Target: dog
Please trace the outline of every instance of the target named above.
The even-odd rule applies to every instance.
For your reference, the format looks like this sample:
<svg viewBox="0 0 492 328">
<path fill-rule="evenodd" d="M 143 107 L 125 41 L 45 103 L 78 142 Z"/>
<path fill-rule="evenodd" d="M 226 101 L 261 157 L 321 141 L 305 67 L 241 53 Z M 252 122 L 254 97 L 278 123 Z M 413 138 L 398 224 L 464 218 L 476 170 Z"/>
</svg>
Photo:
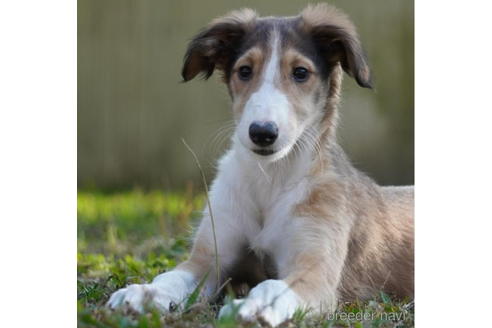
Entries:
<svg viewBox="0 0 492 328">
<path fill-rule="evenodd" d="M 230 148 L 219 161 L 218 172 L 209 192 L 209 202 L 195 236 L 190 258 L 173 270 L 159 275 L 149 284 L 131 285 L 114 293 L 107 302 L 110 307 L 128 306 L 137 311 L 144 311 L 144 304 L 150 304 L 165 312 L 174 304 L 181 304 L 206 276 L 202 294 L 210 298 L 229 277 L 235 284 L 245 283 L 253 287 L 245 298 L 234 300 L 220 309 L 219 316 L 234 313 L 241 319 L 249 321 L 260 319 L 273 327 L 291 318 L 297 309 L 310 309 L 311 313 L 333 311 L 339 301 L 371 298 L 380 290 L 398 297 L 413 297 L 414 257 L 413 186 L 379 186 L 370 178 L 353 167 L 335 139 L 343 73 L 353 77 L 361 87 L 372 88 L 371 73 L 354 25 L 344 13 L 326 3 L 306 7 L 299 15 L 292 17 L 259 17 L 252 9 L 241 9 L 214 20 L 191 40 L 186 52 L 182 71 L 183 81 L 189 81 L 201 74 L 207 79 L 217 70 L 221 71 L 232 100 L 232 109 L 236 125 Z"/>
</svg>

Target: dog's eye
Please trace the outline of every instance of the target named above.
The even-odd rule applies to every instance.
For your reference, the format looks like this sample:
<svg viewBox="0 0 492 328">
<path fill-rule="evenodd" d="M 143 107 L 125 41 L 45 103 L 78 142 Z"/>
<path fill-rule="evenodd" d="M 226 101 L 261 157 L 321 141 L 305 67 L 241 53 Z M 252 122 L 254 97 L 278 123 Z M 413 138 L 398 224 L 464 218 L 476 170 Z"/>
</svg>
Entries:
<svg viewBox="0 0 492 328">
<path fill-rule="evenodd" d="M 306 68 L 302 67 L 295 67 L 292 74 L 295 81 L 298 82 L 305 82 L 309 77 L 309 72 Z"/>
<path fill-rule="evenodd" d="M 252 68 L 249 66 L 244 65 L 246 66 L 241 66 L 238 71 L 238 75 L 241 80 L 248 80 L 251 78 L 252 72 Z"/>
</svg>

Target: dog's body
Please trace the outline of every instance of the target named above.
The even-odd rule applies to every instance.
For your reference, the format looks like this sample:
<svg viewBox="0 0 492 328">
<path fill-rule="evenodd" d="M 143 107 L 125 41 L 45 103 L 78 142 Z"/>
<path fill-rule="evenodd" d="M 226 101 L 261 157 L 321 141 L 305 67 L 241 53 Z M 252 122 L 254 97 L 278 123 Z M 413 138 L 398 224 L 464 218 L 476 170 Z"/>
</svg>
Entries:
<svg viewBox="0 0 492 328">
<path fill-rule="evenodd" d="M 333 310 L 339 299 L 368 298 L 380 290 L 403 297 L 413 295 L 413 187 L 381 187 L 353 167 L 336 141 L 337 113 L 343 70 L 355 78 L 362 87 L 371 87 L 370 74 L 354 28 L 345 15 L 325 4 L 306 8 L 299 16 L 284 18 L 258 18 L 253 11 L 243 10 L 215 20 L 191 42 L 186 55 L 183 76 L 186 82 L 200 73 L 210 76 L 215 68 L 222 70 L 233 101 L 233 109 L 237 124 L 232 147 L 219 162 L 218 174 L 210 190 L 210 196 L 220 267 L 219 282 L 215 270 L 215 246 L 213 225 L 208 207 L 196 234 L 190 258 L 172 271 L 159 275 L 152 284 L 130 286 L 115 293 L 108 302 L 113 308 L 126 303 L 137 310 L 142 310 L 144 301 L 150 297 L 153 304 L 165 312 L 172 301 L 179 304 L 197 285 L 199 280 L 209 271 L 205 294 L 210 295 L 230 276 L 235 284 L 244 281 L 254 286 L 246 299 L 233 301 L 240 305 L 239 316 L 247 320 L 260 317 L 274 326 L 291 317 L 297 308 L 310 308 L 316 311 Z M 222 315 L 232 310 L 230 303 L 221 310 Z"/>
</svg>

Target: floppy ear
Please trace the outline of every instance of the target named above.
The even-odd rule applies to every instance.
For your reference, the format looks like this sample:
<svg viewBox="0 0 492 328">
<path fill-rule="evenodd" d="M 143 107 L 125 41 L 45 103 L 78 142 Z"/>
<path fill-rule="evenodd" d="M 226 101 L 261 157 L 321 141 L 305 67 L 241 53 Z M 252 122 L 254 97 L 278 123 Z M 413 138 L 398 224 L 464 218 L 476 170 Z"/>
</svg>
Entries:
<svg viewBox="0 0 492 328">
<path fill-rule="evenodd" d="M 346 15 L 332 6 L 323 3 L 309 6 L 301 12 L 301 21 L 302 27 L 306 33 L 311 36 L 318 50 L 330 66 L 339 62 L 345 72 L 354 78 L 361 87 L 372 88 L 371 75 L 364 52 L 360 43 L 355 27 Z"/>
<path fill-rule="evenodd" d="M 214 20 L 204 29 L 199 34 L 195 36 L 189 44 L 184 59 L 184 64 L 182 70 L 182 76 L 185 82 L 191 80 L 201 72 L 206 80 L 211 76 L 216 68 L 223 71 L 226 70 L 235 53 L 240 45 L 246 33 L 251 27 L 257 16 L 253 10 L 249 9 L 240 9 L 242 10 L 233 11 L 223 17 L 218 18 Z"/>
</svg>

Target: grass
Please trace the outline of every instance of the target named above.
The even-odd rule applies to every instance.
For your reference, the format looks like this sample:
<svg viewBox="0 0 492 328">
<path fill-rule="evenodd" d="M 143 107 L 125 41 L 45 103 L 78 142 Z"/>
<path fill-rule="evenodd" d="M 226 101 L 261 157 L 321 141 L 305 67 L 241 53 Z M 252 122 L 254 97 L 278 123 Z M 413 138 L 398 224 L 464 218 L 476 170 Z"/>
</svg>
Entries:
<svg viewBox="0 0 492 328">
<path fill-rule="evenodd" d="M 202 300 L 194 293 L 186 300 L 184 310 L 179 310 L 164 316 L 152 310 L 142 315 L 121 311 L 111 312 L 103 306 L 113 291 L 130 284 L 149 282 L 158 274 L 171 269 L 178 263 L 186 258 L 190 243 L 189 239 L 191 226 L 197 224 L 206 199 L 203 195 L 196 195 L 191 188 L 184 193 L 167 193 L 158 191 L 144 192 L 138 190 L 106 194 L 95 191 L 79 191 L 78 196 L 78 264 L 77 285 L 78 327 L 140 327 L 144 328 L 167 327 L 257 327 L 258 323 L 237 323 L 233 317 L 217 319 L 216 315 L 220 305 L 211 305 Z M 283 325 L 290 327 L 414 327 L 413 302 L 393 300 L 387 295 L 382 293 L 370 301 L 341 304 L 335 315 L 325 316 L 310 316 L 304 311 L 297 311 L 291 321 Z"/>
</svg>

